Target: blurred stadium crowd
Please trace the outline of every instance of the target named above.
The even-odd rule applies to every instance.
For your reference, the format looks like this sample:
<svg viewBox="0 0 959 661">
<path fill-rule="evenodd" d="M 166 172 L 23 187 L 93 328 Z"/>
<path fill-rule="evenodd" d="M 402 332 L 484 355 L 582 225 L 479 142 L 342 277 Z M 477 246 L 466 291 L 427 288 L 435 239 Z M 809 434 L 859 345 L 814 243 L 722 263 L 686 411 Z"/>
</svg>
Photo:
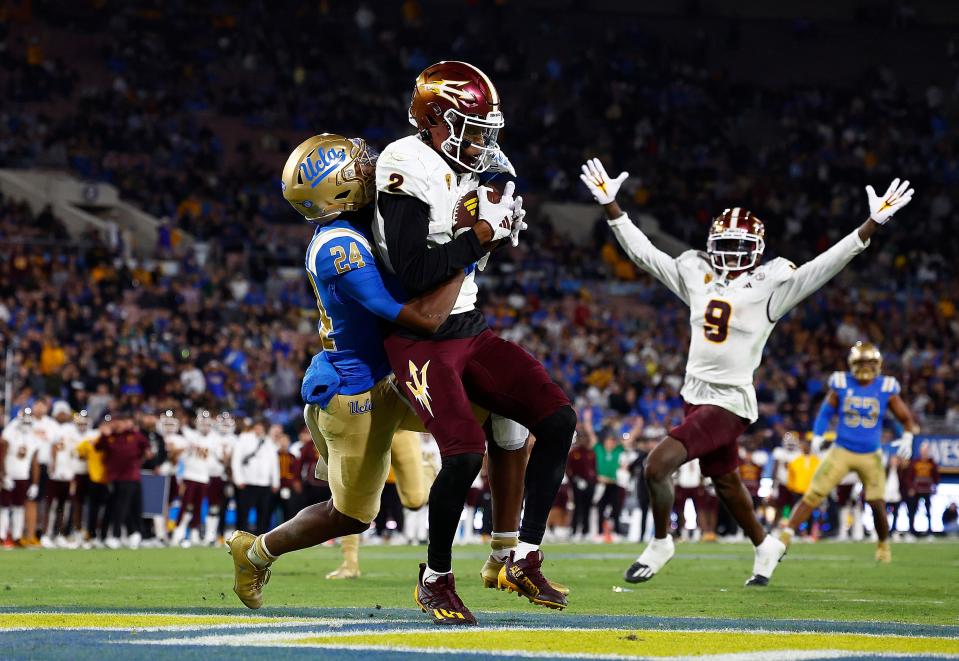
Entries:
<svg viewBox="0 0 959 661">
<path fill-rule="evenodd" d="M 767 256 L 781 254 L 801 263 L 850 230 L 863 216 L 861 186 L 889 179 L 891 163 L 910 174 L 920 194 L 904 225 L 881 236 L 880 247 L 795 311 L 773 335 L 756 381 L 762 410 L 745 454 L 776 451 L 788 431 L 808 431 L 831 371 L 844 368 L 845 350 L 859 338 L 877 342 L 922 425 L 954 430 L 959 426 L 959 237 L 952 231 L 959 157 L 955 130 L 956 89 L 942 86 L 905 87 L 887 70 L 871 71 L 855 85 L 776 88 L 735 79 L 709 63 L 712 48 L 745 48 L 734 22 L 716 45 L 698 34 L 682 46 L 629 23 L 616 31 L 583 31 L 575 17 L 546 23 L 503 3 L 469 15 L 450 44 L 449 32 L 424 27 L 420 2 L 391 4 L 320 2 L 285 14 L 260 3 L 201 7 L 179 1 L 111 7 L 106 3 L 34 3 L 0 11 L 0 167 L 55 167 L 116 185 L 124 197 L 165 221 L 153 256 L 123 261 L 123 247 L 93 234 L 72 239 L 51 210 L 37 214 L 7 198 L 0 203 L 0 317 L 5 367 L 13 369 L 9 417 L 39 401 L 63 401 L 98 425 L 106 414 L 135 421 L 145 435 L 156 431 L 143 418 L 170 409 L 185 419 L 201 409 L 231 412 L 247 432 L 256 424 L 295 440 L 301 433 L 299 378 L 318 346 L 314 297 L 304 277 L 289 277 L 279 266 L 299 265 L 309 232 L 279 195 L 278 174 L 290 148 L 308 134 L 325 131 L 358 134 L 380 146 L 409 131 L 405 111 L 413 76 L 439 55 L 480 63 L 501 89 L 508 124 L 501 141 L 519 173 L 519 187 L 532 201 L 529 236 L 482 277 L 481 297 L 492 328 L 535 353 L 576 401 L 595 475 L 570 473 L 568 511 L 584 496 L 577 480 L 615 485 L 589 493 L 610 524 L 593 523 L 589 535 L 623 533 L 617 513 L 643 504 L 635 477 L 643 443 L 678 421 L 689 325 L 683 305 L 624 259 L 601 221 L 580 241 L 553 228 L 542 201 L 586 201 L 574 175 L 584 156 L 597 154 L 635 175 L 630 207 L 657 217 L 668 232 L 696 247 L 703 244 L 708 221 L 721 209 L 745 201 L 770 227 Z M 492 57 L 482 36 L 521 25 L 525 40 L 500 40 Z M 317 66 L 332 52 L 360 52 L 341 67 Z M 942 67 L 954 65 L 955 44 L 943 40 Z M 700 483 L 691 497 L 710 512 L 709 492 Z M 576 48 L 536 49 L 543 43 L 577 43 Z M 305 22 L 332 27 L 321 33 L 297 28 Z"/>
</svg>

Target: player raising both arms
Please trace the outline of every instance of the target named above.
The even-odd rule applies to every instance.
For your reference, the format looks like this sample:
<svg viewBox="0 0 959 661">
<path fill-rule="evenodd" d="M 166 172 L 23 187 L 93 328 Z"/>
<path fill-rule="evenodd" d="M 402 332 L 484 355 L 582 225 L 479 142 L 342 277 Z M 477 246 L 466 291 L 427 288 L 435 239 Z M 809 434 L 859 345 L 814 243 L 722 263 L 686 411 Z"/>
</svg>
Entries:
<svg viewBox="0 0 959 661">
<path fill-rule="evenodd" d="M 645 469 L 654 516 L 655 537 L 624 575 L 628 582 L 649 581 L 674 555 L 674 545 L 668 534 L 673 495 L 669 477 L 682 463 L 698 457 L 704 475 L 712 478 L 718 496 L 755 546 L 753 573 L 746 585 L 766 585 L 787 546 L 766 533 L 754 514 L 751 499 L 738 474 L 738 437 L 759 417 L 753 375 L 760 363 L 765 343 L 777 322 L 807 296 L 824 285 L 867 246 L 873 233 L 913 198 L 909 183 L 895 179 L 883 196 L 877 196 L 871 186 L 866 187 L 871 215 L 860 227 L 814 259 L 798 267 L 782 257 L 760 265 L 765 245 L 765 229 L 761 220 L 743 208 L 728 209 L 714 219 L 709 232 L 706 252 L 689 250 L 674 258 L 655 248 L 642 231 L 634 225 L 616 202 L 616 195 L 628 174 L 611 179 L 598 159 L 590 159 L 582 168 L 581 179 L 599 204 L 603 206 L 614 235 L 632 260 L 668 287 L 689 306 L 692 331 L 683 394 L 686 415 L 683 423 L 671 430 L 648 457 Z"/>
<path fill-rule="evenodd" d="M 863 482 L 866 500 L 872 510 L 877 537 L 876 561 L 890 563 L 889 528 L 884 501 L 885 477 L 881 451 L 882 421 L 888 407 L 906 430 L 894 444 L 900 457 L 907 460 L 911 458 L 913 437 L 920 430 L 910 410 L 900 396 L 900 385 L 895 377 L 881 375 L 882 355 L 872 343 L 857 342 L 851 349 L 848 358 L 849 372 L 834 372 L 829 379 L 829 390 L 813 425 L 813 446 L 818 451 L 823 442 L 823 436 L 835 415 L 839 416 L 835 441 L 812 478 L 812 482 L 781 533 L 780 539 L 788 546 L 794 534 L 832 490 L 850 473 L 856 473 Z"/>
</svg>

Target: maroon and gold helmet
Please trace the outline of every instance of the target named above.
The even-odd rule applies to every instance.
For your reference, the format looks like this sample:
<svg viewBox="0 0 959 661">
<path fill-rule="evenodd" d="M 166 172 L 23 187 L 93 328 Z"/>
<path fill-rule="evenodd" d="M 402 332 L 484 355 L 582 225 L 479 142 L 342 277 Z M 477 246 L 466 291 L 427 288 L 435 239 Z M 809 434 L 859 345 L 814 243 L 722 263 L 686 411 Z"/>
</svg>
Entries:
<svg viewBox="0 0 959 661">
<path fill-rule="evenodd" d="M 489 168 L 499 147 L 496 141 L 499 131 L 505 124 L 501 110 L 499 94 L 489 78 L 479 69 L 465 62 L 453 61 L 441 61 L 425 69 L 416 79 L 409 112 L 410 123 L 416 127 L 433 148 L 447 158 L 468 171 L 482 173 Z M 470 144 L 481 151 L 476 157 L 468 157 L 462 149 Z"/>
<path fill-rule="evenodd" d="M 758 265 L 764 251 L 765 226 L 763 222 L 746 209 L 737 207 L 725 210 L 713 220 L 707 241 L 707 251 L 712 267 L 720 271 L 742 271 L 750 269 Z"/>
</svg>

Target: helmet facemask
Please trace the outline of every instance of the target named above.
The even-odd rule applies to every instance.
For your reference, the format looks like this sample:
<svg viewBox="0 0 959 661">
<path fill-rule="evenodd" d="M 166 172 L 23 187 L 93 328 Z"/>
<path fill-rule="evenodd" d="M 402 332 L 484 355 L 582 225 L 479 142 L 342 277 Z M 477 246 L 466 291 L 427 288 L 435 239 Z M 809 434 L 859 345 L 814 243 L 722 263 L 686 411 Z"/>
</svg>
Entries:
<svg viewBox="0 0 959 661">
<path fill-rule="evenodd" d="M 450 159 L 466 169 L 477 174 L 482 173 L 489 169 L 499 148 L 497 141 L 499 130 L 506 125 L 501 111 L 491 111 L 483 118 L 473 115 L 466 115 L 452 108 L 443 113 L 443 120 L 449 129 L 449 136 L 441 144 L 442 151 Z M 477 156 L 470 158 L 463 153 L 464 147 L 470 146 L 480 150 Z M 477 135 L 482 143 L 470 138 Z"/>
<path fill-rule="evenodd" d="M 86 433 L 90 427 L 90 421 L 88 413 L 86 410 L 82 410 L 73 415 L 73 420 L 76 427 L 80 433 Z"/>
<path fill-rule="evenodd" d="M 204 436 L 213 430 L 214 421 L 209 411 L 204 409 L 197 413 L 195 421 L 195 430 Z"/>
<path fill-rule="evenodd" d="M 762 256 L 765 246 L 763 238 L 744 229 L 733 228 L 710 234 L 707 240 L 707 251 L 711 264 L 716 271 L 733 272 L 749 270 L 757 265 Z"/>
<path fill-rule="evenodd" d="M 871 381 L 878 377 L 881 371 L 881 360 L 859 360 L 850 363 L 850 370 L 855 378 L 860 381 Z"/>
<path fill-rule="evenodd" d="M 234 418 L 229 412 L 222 412 L 217 416 L 214 428 L 218 433 L 226 435 L 233 434 L 236 427 Z"/>
<path fill-rule="evenodd" d="M 175 415 L 172 410 L 166 410 L 158 419 L 156 425 L 156 432 L 163 436 L 177 434 L 180 429 L 180 424 L 179 420 Z"/>
</svg>

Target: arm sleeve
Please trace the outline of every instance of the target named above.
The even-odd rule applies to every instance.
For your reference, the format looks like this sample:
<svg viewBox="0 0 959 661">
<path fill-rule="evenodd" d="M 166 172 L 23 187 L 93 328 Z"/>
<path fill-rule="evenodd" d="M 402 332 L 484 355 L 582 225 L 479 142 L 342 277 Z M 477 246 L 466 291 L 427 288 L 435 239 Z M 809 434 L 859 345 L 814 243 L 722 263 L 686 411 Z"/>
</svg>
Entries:
<svg viewBox="0 0 959 661">
<path fill-rule="evenodd" d="M 365 267 L 349 271 L 339 276 L 337 282 L 342 291 L 361 304 L 368 310 L 374 314 L 389 321 L 395 321 L 403 306 L 389 293 L 375 264 L 370 264 Z"/>
<path fill-rule="evenodd" d="M 823 401 L 813 425 L 812 430 L 814 435 L 822 436 L 828 429 L 833 416 L 836 414 L 837 410 L 829 401 L 828 395 Z"/>
<path fill-rule="evenodd" d="M 378 210 L 383 219 L 383 229 L 390 264 L 409 295 L 414 296 L 429 290 L 480 259 L 486 253 L 473 231 L 464 232 L 448 243 L 430 247 L 427 242 L 429 231 L 429 207 L 424 201 L 411 196 L 379 192 L 377 196 Z"/>
<path fill-rule="evenodd" d="M 624 214 L 618 218 L 607 221 L 619 243 L 633 262 L 656 278 L 688 305 L 689 301 L 687 292 L 680 273 L 677 260 L 655 247 L 641 230 L 633 224 L 628 215 Z"/>
<path fill-rule="evenodd" d="M 767 305 L 767 310 L 770 321 L 776 321 L 787 313 L 800 302 L 812 293 L 820 288 L 837 274 L 858 254 L 868 247 L 868 242 L 861 241 L 857 230 L 851 233 L 814 259 L 793 270 L 790 277 L 781 282 L 771 295 Z"/>
</svg>

